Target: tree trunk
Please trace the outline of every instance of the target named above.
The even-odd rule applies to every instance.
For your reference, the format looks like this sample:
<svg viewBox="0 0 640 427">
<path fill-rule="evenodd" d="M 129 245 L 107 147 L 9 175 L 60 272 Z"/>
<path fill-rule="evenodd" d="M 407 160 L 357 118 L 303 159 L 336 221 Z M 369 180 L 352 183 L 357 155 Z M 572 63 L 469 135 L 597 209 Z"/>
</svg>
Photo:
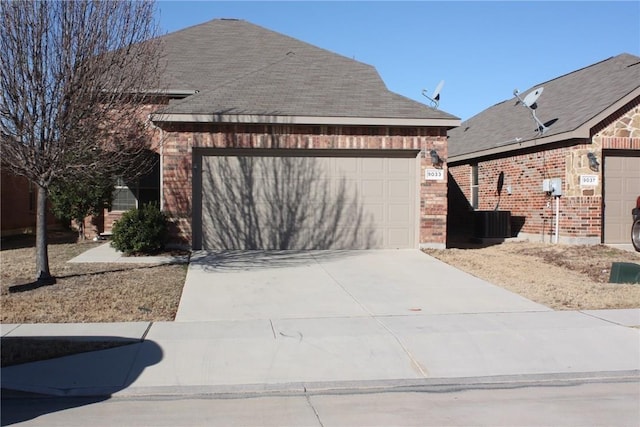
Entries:
<svg viewBox="0 0 640 427">
<path fill-rule="evenodd" d="M 47 189 L 38 185 L 37 202 L 36 244 L 36 280 L 38 284 L 46 285 L 55 283 L 56 279 L 50 274 L 48 254 L 47 210 Z"/>
<path fill-rule="evenodd" d="M 81 221 L 76 220 L 76 221 L 78 225 L 78 241 L 82 241 L 86 240 L 86 236 L 84 223 L 84 219 L 80 220 Z"/>
</svg>

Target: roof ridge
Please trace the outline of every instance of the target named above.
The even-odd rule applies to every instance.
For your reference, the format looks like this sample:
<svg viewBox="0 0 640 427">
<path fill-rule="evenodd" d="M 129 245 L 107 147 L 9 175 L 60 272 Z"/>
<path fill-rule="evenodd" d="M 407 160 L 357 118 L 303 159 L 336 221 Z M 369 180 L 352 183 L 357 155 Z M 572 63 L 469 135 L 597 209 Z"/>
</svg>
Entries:
<svg viewBox="0 0 640 427">
<path fill-rule="evenodd" d="M 210 24 L 216 21 L 230 21 L 249 22 L 243 19 L 231 18 L 215 18 L 196 24 L 165 33 L 156 38 L 163 38 L 166 36 L 178 34 L 187 31 Z"/>
<path fill-rule="evenodd" d="M 157 38 L 164 38 L 168 36 L 172 36 L 201 27 L 209 25 L 216 22 L 237 22 L 245 24 L 270 33 L 277 37 L 289 39 L 291 41 L 306 48 L 316 51 L 321 51 L 332 55 L 343 60 L 349 61 L 353 63 L 376 69 L 373 65 L 351 58 L 347 56 L 294 37 L 246 20 L 238 18 L 216 18 L 184 28 L 161 35 Z"/>
<path fill-rule="evenodd" d="M 570 75 L 578 73 L 591 68 L 595 67 L 612 60 L 626 56 L 631 56 L 638 58 L 640 63 L 640 57 L 636 57 L 637 56 L 627 53 L 622 53 L 617 55 L 613 56 L 607 58 L 586 66 L 580 68 L 566 73 L 555 77 L 546 81 L 534 85 L 530 88 L 532 89 L 538 86 L 546 84 L 550 82 L 564 78 Z"/>
</svg>

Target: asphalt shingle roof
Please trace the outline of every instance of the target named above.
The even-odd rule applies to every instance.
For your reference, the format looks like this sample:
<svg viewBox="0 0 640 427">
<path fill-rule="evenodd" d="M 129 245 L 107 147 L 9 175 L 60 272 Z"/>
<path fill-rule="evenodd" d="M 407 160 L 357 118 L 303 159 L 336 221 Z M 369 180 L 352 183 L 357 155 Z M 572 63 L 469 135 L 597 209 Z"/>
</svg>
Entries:
<svg viewBox="0 0 640 427">
<path fill-rule="evenodd" d="M 293 116 L 392 118 L 415 119 L 445 119 L 458 120 L 455 116 L 432 108 L 389 91 L 374 67 L 331 52 L 292 38 L 240 20 L 217 19 L 161 37 L 163 43 L 166 66 L 163 85 L 166 89 L 197 90 L 196 94 L 169 105 L 162 113 L 169 114 L 225 114 Z"/>
<path fill-rule="evenodd" d="M 579 128 L 640 87 L 640 57 L 628 54 L 621 54 L 616 56 L 532 87 L 520 94 L 522 100 L 531 91 L 541 86 L 545 89 L 537 101 L 536 114 L 539 120 L 549 128 L 543 135 L 544 138 L 574 131 Z M 476 153 L 502 146 L 512 146 L 517 149 L 520 143 L 532 140 L 540 137 L 535 130 L 537 126 L 528 110 L 514 96 L 485 110 L 462 123 L 460 127 L 449 131 L 449 158 Z"/>
</svg>

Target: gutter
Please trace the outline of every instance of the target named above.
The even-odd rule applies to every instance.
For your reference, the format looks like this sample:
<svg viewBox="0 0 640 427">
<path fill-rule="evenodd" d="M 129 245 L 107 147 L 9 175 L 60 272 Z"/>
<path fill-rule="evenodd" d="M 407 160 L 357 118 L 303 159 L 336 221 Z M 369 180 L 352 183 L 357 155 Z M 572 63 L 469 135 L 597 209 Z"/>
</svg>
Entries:
<svg viewBox="0 0 640 427">
<path fill-rule="evenodd" d="M 193 95 L 199 92 L 198 90 L 186 89 L 154 89 L 150 90 L 144 90 L 143 93 L 148 94 L 161 95 L 165 95 L 179 97 L 185 97 Z"/>
<path fill-rule="evenodd" d="M 590 136 L 590 130 L 591 126 L 587 127 L 583 126 L 573 131 L 561 133 L 541 138 L 537 138 L 519 142 L 514 144 L 509 144 L 492 148 L 453 156 L 449 156 L 447 163 L 460 162 L 503 153 L 544 145 L 575 139 L 588 139 Z"/>
<path fill-rule="evenodd" d="M 247 114 L 169 114 L 155 113 L 151 115 L 151 120 L 155 122 L 207 123 L 281 124 L 312 125 L 348 125 L 371 126 L 398 126 L 443 127 L 450 129 L 461 125 L 461 119 L 437 119 L 397 118 L 356 117 L 332 116 L 294 116 Z"/>
</svg>

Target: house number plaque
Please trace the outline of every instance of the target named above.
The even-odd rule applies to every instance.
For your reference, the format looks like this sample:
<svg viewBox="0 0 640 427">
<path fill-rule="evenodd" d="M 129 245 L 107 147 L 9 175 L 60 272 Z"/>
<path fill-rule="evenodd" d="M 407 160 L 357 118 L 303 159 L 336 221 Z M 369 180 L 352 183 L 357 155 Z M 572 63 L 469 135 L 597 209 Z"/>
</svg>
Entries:
<svg viewBox="0 0 640 427">
<path fill-rule="evenodd" d="M 598 175 L 580 175 L 580 186 L 597 186 L 599 181 L 599 179 Z"/>
<path fill-rule="evenodd" d="M 425 180 L 444 180 L 444 170 L 442 169 L 429 168 L 425 169 Z"/>
</svg>

